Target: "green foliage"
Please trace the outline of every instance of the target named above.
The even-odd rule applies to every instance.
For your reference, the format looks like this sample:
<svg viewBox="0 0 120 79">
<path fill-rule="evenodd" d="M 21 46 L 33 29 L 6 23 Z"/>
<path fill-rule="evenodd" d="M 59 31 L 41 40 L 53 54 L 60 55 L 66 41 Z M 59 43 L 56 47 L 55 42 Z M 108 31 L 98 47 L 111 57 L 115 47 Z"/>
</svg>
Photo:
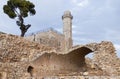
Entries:
<svg viewBox="0 0 120 79">
<path fill-rule="evenodd" d="M 29 1 L 23 0 L 9 0 L 8 2 L 7 0 L 7 5 L 4 5 L 3 7 L 4 13 L 6 13 L 9 17 L 13 19 L 18 16 L 20 15 L 24 18 L 28 16 L 30 13 L 30 15 L 34 15 L 36 13 L 35 8 L 34 10 L 35 5 Z"/>
<path fill-rule="evenodd" d="M 30 24 L 26 25 L 24 23 L 24 19 L 22 19 L 28 17 L 29 13 L 31 15 L 35 15 L 36 12 L 34 8 L 35 8 L 35 5 L 29 1 L 25 0 L 8 0 L 6 5 L 3 6 L 4 13 L 8 15 L 11 19 L 15 19 L 14 18 L 18 17 L 18 21 L 16 21 L 16 23 L 19 27 L 20 25 L 21 35 L 21 36 L 25 36 L 24 35 L 27 31 L 31 25 Z"/>
<path fill-rule="evenodd" d="M 6 4 L 3 9 L 4 9 L 4 13 L 9 14 L 7 15 L 11 18 L 15 18 L 16 16 L 15 12 L 8 6 Z"/>
</svg>

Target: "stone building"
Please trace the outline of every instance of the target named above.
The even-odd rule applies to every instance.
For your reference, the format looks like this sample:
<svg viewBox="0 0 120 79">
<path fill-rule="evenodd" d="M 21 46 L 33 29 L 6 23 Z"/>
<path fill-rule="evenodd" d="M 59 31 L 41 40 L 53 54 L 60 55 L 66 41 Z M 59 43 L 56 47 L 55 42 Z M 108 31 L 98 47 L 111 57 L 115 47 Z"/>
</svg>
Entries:
<svg viewBox="0 0 120 79">
<path fill-rule="evenodd" d="M 56 48 L 58 51 L 64 51 L 62 50 L 67 51 L 71 48 L 72 48 L 73 41 L 72 40 L 72 22 L 73 16 L 72 16 L 70 11 L 65 11 L 63 17 L 62 15 L 63 25 L 63 34 L 58 32 L 55 30 L 51 28 L 45 31 L 36 33 L 34 34 L 32 34 L 26 37 L 26 39 L 31 40 L 29 41 L 34 41 L 40 44 L 42 44 L 52 47 Z"/>
<path fill-rule="evenodd" d="M 62 17 L 64 26 L 63 34 L 61 34 L 52 29 L 50 29 L 50 30 L 26 37 L 25 38 L 13 35 L 0 33 L 0 79 L 120 79 L 120 60 L 117 56 L 115 52 L 115 49 L 112 43 L 108 41 L 103 41 L 99 43 L 92 43 L 84 45 L 82 45 L 72 46 L 72 16 L 69 11 L 66 11 Z M 89 53 L 93 53 L 93 59 L 90 59 L 84 57 L 89 54 L 91 54 Z"/>
</svg>

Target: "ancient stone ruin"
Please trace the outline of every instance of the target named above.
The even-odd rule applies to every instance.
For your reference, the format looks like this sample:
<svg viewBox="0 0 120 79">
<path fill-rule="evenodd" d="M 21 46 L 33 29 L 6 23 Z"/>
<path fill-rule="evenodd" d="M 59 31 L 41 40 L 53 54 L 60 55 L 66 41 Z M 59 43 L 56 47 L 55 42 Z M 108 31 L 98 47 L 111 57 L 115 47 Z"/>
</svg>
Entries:
<svg viewBox="0 0 120 79">
<path fill-rule="evenodd" d="M 72 21 L 73 17 L 70 12 L 71 11 L 66 11 L 62 17 L 63 23 L 63 34 L 59 33 L 56 31 L 52 29 L 46 31 L 33 34 L 25 37 L 25 38 L 9 34 L 0 33 L 0 79 L 107 79 L 120 79 L 120 60 L 117 56 L 115 52 L 115 49 L 112 43 L 112 42 L 107 41 L 103 41 L 100 43 L 92 43 L 84 45 L 79 45 L 73 46 L 72 37 Z M 84 57 L 89 54 L 93 52 L 93 57 L 92 59 Z"/>
</svg>

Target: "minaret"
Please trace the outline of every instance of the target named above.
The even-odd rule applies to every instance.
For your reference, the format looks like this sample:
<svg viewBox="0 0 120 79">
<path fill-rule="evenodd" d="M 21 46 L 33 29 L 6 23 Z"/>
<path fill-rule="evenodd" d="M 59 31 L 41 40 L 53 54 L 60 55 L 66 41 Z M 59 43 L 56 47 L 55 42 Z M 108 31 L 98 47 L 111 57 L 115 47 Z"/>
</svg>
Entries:
<svg viewBox="0 0 120 79">
<path fill-rule="evenodd" d="M 72 48 L 72 43 L 73 45 L 72 38 L 72 22 L 73 16 L 72 16 L 70 11 L 65 11 L 63 17 L 62 15 L 63 25 L 63 33 L 65 37 L 64 39 L 65 41 L 65 51 L 70 50 L 68 49 Z"/>
</svg>

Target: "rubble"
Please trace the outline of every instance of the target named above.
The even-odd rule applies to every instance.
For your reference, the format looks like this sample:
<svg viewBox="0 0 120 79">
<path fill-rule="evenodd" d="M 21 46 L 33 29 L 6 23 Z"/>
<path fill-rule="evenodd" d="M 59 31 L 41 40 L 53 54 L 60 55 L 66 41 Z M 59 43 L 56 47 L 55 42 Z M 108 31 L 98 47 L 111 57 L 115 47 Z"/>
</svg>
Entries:
<svg viewBox="0 0 120 79">
<path fill-rule="evenodd" d="M 23 79 L 27 78 L 28 79 L 30 78 L 30 74 L 27 71 L 27 70 L 29 66 L 33 66 L 34 70 L 33 75 L 34 78 L 40 77 L 42 79 L 42 78 L 47 79 L 52 79 L 54 78 L 48 76 L 53 76 L 57 79 L 61 78 L 66 79 L 74 79 L 72 78 L 79 79 L 84 79 L 89 78 L 94 79 L 101 79 L 101 76 L 103 76 L 107 78 L 111 78 L 108 76 L 114 76 L 118 77 L 115 79 L 119 79 L 120 71 L 120 59 L 116 56 L 115 49 L 112 43 L 110 42 L 104 41 L 100 43 L 91 43 L 86 45 L 82 45 L 76 46 L 72 48 L 67 52 L 56 52 L 55 49 L 50 47 L 46 46 L 33 42 L 31 42 L 21 37 L 13 35 L 4 34 L 0 34 L 0 77 L 4 79 Z M 87 58 L 84 56 L 92 52 L 93 54 L 93 59 Z M 60 68 L 65 68 L 62 70 L 58 68 Z M 65 70 L 69 68 L 71 70 Z M 41 65 L 41 63 L 43 63 L 42 67 Z M 42 71 L 41 67 L 42 68 L 44 69 Z"/>
</svg>

